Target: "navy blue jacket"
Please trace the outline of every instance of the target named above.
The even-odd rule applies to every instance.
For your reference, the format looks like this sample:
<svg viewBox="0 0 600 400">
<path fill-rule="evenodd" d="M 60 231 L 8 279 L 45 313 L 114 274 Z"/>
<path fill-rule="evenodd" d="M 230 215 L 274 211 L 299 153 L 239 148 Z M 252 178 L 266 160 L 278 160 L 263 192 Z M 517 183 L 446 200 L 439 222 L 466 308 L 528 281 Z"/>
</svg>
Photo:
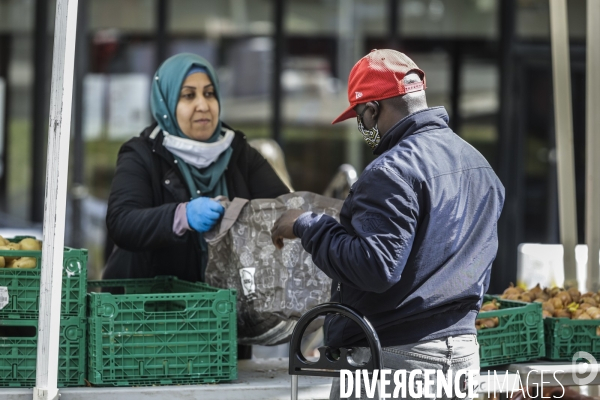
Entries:
<svg viewBox="0 0 600 400">
<path fill-rule="evenodd" d="M 351 189 L 341 211 L 339 223 L 329 216 L 305 213 L 294 223 L 294 233 L 301 238 L 303 247 L 311 254 L 316 265 L 332 278 L 332 300 L 351 306 L 365 314 L 378 333 L 383 346 L 394 346 L 462 334 L 476 334 L 474 323 L 484 294 L 488 289 L 491 266 L 497 252 L 497 223 L 504 201 L 504 187 L 483 156 L 448 127 L 448 115 L 442 106 L 414 113 L 401 120 L 387 132 L 374 152 L 378 157 L 364 171 Z M 364 344 L 364 336 L 356 325 L 348 319 L 338 316 L 328 317 L 325 324 L 327 344 L 331 346 Z"/>
</svg>

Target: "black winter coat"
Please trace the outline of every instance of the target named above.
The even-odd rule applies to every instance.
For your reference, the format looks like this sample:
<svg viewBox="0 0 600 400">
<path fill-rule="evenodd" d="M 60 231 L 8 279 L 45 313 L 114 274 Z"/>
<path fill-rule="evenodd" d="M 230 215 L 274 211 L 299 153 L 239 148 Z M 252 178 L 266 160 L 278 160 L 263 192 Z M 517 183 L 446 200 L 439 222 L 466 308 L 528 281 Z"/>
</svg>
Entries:
<svg viewBox="0 0 600 400">
<path fill-rule="evenodd" d="M 154 140 L 149 137 L 156 124 L 145 129 L 138 137 L 130 139 L 122 146 L 119 152 L 116 170 L 109 197 L 106 221 L 109 236 L 116 245 L 109 258 L 103 275 L 103 279 L 148 278 L 160 275 L 172 275 L 191 282 L 200 280 L 200 250 L 197 232 L 189 231 L 178 237 L 173 231 L 174 214 L 178 204 L 189 201 L 191 197 L 184 179 L 172 155 L 162 144 L 162 131 Z M 225 174 L 229 198 L 239 197 L 247 199 L 264 198 L 273 198 L 289 192 L 287 186 L 282 182 L 268 163 L 258 152 L 248 144 L 243 133 L 236 131 L 231 145 L 233 152 Z"/>
</svg>

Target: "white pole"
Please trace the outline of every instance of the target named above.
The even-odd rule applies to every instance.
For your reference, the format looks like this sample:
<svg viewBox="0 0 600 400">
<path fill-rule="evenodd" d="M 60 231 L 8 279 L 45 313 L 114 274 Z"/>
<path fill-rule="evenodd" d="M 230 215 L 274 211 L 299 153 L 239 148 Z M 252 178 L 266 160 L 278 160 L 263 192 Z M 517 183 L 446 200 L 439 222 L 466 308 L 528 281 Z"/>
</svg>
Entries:
<svg viewBox="0 0 600 400">
<path fill-rule="evenodd" d="M 586 289 L 596 291 L 600 289 L 599 281 L 600 269 L 599 265 L 600 237 L 600 101 L 600 26 L 598 22 L 600 18 L 600 0 L 587 0 L 587 19 L 586 80 L 586 229 L 586 240 L 588 248 L 588 257 Z"/>
<path fill-rule="evenodd" d="M 53 400 L 59 398 L 57 386 L 59 338 L 64 238 L 71 115 L 77 12 L 78 0 L 57 0 L 56 8 L 50 109 L 47 158 L 41 275 L 40 304 L 36 374 L 36 386 L 33 391 L 33 400 Z"/>
<path fill-rule="evenodd" d="M 4 79 L 0 77 L 0 179 L 4 174 L 5 169 L 4 166 L 4 150 L 3 146 L 4 140 L 4 130 L 5 118 L 4 114 L 5 110 L 5 99 L 6 87 Z"/>
<path fill-rule="evenodd" d="M 575 181 L 573 146 L 573 138 L 571 98 L 571 83 L 569 41 L 567 18 L 567 5 L 566 0 L 550 0 L 550 18 L 552 57 L 554 104 L 555 127 L 557 159 L 559 210 L 560 237 L 564 250 L 565 287 L 577 287 L 575 248 L 577 241 L 577 233 Z"/>
</svg>

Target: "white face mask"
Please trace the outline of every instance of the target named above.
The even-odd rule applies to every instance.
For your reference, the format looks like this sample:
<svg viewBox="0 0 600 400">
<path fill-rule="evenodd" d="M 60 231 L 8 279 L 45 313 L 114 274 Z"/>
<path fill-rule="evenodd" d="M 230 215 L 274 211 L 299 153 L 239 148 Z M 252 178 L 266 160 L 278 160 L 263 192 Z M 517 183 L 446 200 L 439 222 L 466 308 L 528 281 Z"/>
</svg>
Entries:
<svg viewBox="0 0 600 400">
<path fill-rule="evenodd" d="M 198 168 L 204 168 L 216 161 L 222 152 L 229 148 L 234 137 L 234 132 L 227 129 L 224 136 L 217 141 L 212 143 L 207 143 L 171 135 L 164 131 L 163 146 L 173 154 L 177 156 L 187 163 Z"/>
</svg>

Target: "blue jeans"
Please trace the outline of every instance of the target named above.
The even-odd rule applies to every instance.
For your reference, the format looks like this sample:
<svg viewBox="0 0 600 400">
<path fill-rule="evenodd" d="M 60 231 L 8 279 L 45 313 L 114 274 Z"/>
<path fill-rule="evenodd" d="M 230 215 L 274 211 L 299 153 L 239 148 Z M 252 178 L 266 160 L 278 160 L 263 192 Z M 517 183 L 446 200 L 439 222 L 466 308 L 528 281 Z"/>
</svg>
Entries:
<svg viewBox="0 0 600 400">
<path fill-rule="evenodd" d="M 450 336 L 442 339 L 430 340 L 407 345 L 382 348 L 382 359 L 384 368 L 392 370 L 392 376 L 388 375 L 387 379 L 391 381 L 386 387 L 386 393 L 393 394 L 395 388 L 393 374 L 397 370 L 406 370 L 407 379 L 411 370 L 441 370 L 447 380 L 449 371 L 451 371 L 453 381 L 457 371 L 462 370 L 473 370 L 479 373 L 479 346 L 476 335 L 460 335 L 455 337 Z M 370 357 L 370 350 L 366 348 L 354 348 L 353 357 L 356 362 L 366 362 Z M 340 400 L 340 379 L 334 377 L 330 394 L 330 400 Z M 434 375 L 431 389 L 427 392 L 434 393 L 434 397 L 426 397 L 423 391 L 421 399 L 437 399 L 437 381 Z M 361 384 L 361 392 L 358 397 L 354 390 L 350 399 L 367 399 L 364 385 Z M 423 387 L 424 377 L 422 373 L 415 376 L 414 383 Z M 405 397 L 399 392 L 398 398 L 405 398 L 412 399 L 407 388 Z M 441 399 L 457 399 L 457 397 L 447 397 L 443 389 Z M 375 396 L 370 398 L 378 399 L 377 390 Z M 413 384 L 413 391 L 419 392 Z M 461 400 L 470 400 L 468 396 Z M 467 392 L 461 388 L 461 392 Z"/>
</svg>

